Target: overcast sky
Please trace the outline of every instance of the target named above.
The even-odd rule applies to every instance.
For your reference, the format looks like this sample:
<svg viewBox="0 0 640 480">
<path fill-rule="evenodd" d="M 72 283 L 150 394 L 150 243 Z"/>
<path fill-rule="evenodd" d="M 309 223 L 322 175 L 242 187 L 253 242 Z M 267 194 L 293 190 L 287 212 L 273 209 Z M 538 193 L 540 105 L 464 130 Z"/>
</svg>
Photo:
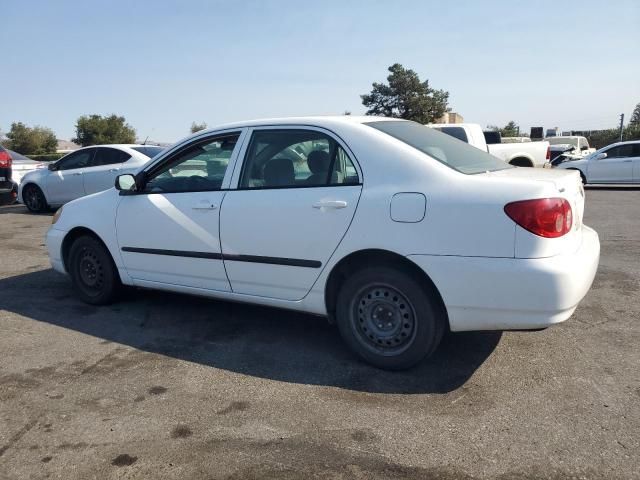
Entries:
<svg viewBox="0 0 640 480">
<path fill-rule="evenodd" d="M 450 107 L 470 122 L 503 125 L 512 119 L 526 129 L 535 126 L 581 129 L 615 127 L 622 112 L 628 117 L 640 97 L 640 0 L 578 1 L 395 1 L 351 0 L 327 1 L 133 1 L 60 1 L 0 0 L 0 41 L 3 47 L 0 59 L 0 129 L 6 133 L 13 121 L 50 127 L 64 140 L 72 137 L 77 116 L 94 113 L 124 115 L 140 136 L 170 143 L 186 135 L 193 120 L 211 125 L 251 118 L 318 114 L 365 113 L 359 95 L 370 91 L 372 81 L 385 81 L 388 66 L 396 62 L 413 69 L 435 87 L 450 91 Z"/>
</svg>

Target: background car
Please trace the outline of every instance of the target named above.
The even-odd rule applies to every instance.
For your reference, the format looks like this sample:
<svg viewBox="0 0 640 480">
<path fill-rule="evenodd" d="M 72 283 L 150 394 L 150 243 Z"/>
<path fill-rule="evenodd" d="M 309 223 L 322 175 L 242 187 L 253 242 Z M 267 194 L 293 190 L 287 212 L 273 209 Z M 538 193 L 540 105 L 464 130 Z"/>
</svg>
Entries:
<svg viewBox="0 0 640 480">
<path fill-rule="evenodd" d="M 48 164 L 37 161 L 19 153 L 11 150 L 8 150 L 13 159 L 12 172 L 12 180 L 19 185 L 23 176 L 32 171 L 42 168 L 46 168 Z"/>
<path fill-rule="evenodd" d="M 11 191 L 13 187 L 12 178 L 12 166 L 13 160 L 11 155 L 8 150 L 0 145 L 0 193 L 6 193 Z"/>
<path fill-rule="evenodd" d="M 133 174 L 119 175 L 115 188 L 72 202 L 57 211 L 45 240 L 53 269 L 69 274 L 79 298 L 94 305 L 113 301 L 121 284 L 180 292 L 293 309 L 334 318 L 346 343 L 365 360 L 382 368 L 397 369 L 409 367 L 434 351 L 445 331 L 545 328 L 568 319 L 590 287 L 598 265 L 599 245 L 598 234 L 583 224 L 584 192 L 577 172 L 515 168 L 471 145 L 415 122 L 377 117 L 342 116 L 277 119 L 237 123 L 198 133 L 173 146 Z"/>
<path fill-rule="evenodd" d="M 578 170 L 584 184 L 617 184 L 640 183 L 640 141 L 629 141 L 625 142 L 619 142 L 605 147 L 583 158 L 570 157 L 555 167 L 561 169 Z"/>
<path fill-rule="evenodd" d="M 38 169 L 28 173 L 23 177 L 19 187 L 18 200 L 26 205 L 31 212 L 41 212 L 53 207 L 60 206 L 72 200 L 113 187 L 115 179 L 119 174 L 137 170 L 146 163 L 154 156 L 163 151 L 164 147 L 148 145 L 100 145 L 83 148 L 75 151 L 48 165 L 48 169 Z"/>
</svg>

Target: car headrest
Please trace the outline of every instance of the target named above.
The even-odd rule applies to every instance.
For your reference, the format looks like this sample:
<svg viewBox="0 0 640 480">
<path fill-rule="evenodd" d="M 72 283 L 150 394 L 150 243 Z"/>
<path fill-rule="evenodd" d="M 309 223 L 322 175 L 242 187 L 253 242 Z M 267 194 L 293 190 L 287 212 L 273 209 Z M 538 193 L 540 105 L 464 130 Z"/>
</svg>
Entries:
<svg viewBox="0 0 640 480">
<path fill-rule="evenodd" d="M 310 171 L 315 174 L 319 173 L 323 173 L 327 172 L 330 167 L 330 158 L 329 154 L 325 151 L 321 150 L 317 150 L 310 152 L 307 158 L 307 163 Z"/>
<path fill-rule="evenodd" d="M 265 186 L 277 186 L 292 185 L 295 180 L 295 176 L 293 163 L 290 159 L 282 158 L 276 158 L 269 161 L 264 168 L 264 176 Z"/>
</svg>

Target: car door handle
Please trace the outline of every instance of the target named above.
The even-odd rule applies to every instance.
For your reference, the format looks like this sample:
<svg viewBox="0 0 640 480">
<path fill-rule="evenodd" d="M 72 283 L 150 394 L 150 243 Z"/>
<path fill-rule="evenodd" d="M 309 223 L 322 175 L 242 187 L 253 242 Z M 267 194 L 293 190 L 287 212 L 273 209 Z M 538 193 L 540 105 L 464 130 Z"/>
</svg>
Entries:
<svg viewBox="0 0 640 480">
<path fill-rule="evenodd" d="M 217 205 L 211 202 L 201 202 L 191 207 L 193 208 L 191 209 L 198 210 L 215 210 L 219 207 Z"/>
<path fill-rule="evenodd" d="M 623 163 L 630 163 L 633 161 L 631 160 L 624 160 Z"/>
<path fill-rule="evenodd" d="M 110 169 L 109 172 L 117 172 L 121 170 L 118 168 L 112 168 L 114 169 Z"/>
<path fill-rule="evenodd" d="M 320 201 L 313 204 L 313 208 L 321 209 L 325 208 L 338 209 L 346 208 L 349 204 L 345 201 L 341 200 L 323 200 L 325 201 Z"/>
<path fill-rule="evenodd" d="M 83 172 L 75 172 L 71 175 L 76 176 L 82 175 Z"/>
</svg>

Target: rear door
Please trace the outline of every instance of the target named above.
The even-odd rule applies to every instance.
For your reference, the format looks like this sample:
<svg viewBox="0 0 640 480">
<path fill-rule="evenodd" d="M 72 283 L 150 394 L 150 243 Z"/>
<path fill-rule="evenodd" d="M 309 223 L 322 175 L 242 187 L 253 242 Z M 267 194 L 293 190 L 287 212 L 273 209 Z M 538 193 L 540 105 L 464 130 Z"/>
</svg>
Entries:
<svg viewBox="0 0 640 480">
<path fill-rule="evenodd" d="M 598 183 L 631 183 L 633 180 L 633 173 L 634 169 L 633 144 L 625 144 L 615 146 L 603 152 L 608 155 L 604 158 L 597 158 L 597 156 L 589 160 L 588 171 L 588 178 L 589 182 Z"/>
<path fill-rule="evenodd" d="M 131 158 L 130 154 L 124 151 L 114 148 L 108 147 L 98 147 L 90 165 L 84 172 L 84 187 L 86 195 L 109 189 L 114 186 L 115 179 L 119 174 L 124 163 Z"/>
<path fill-rule="evenodd" d="M 55 164 L 56 170 L 50 171 L 46 178 L 46 184 L 45 186 L 49 204 L 60 205 L 85 195 L 83 175 L 86 168 L 91 164 L 96 148 L 86 148 L 70 154 L 61 159 Z"/>
<path fill-rule="evenodd" d="M 361 191 L 361 176 L 351 153 L 330 133 L 320 129 L 295 127 L 297 128 L 254 128 L 241 156 L 244 160 L 241 168 L 237 167 L 231 184 L 239 187 L 226 193 L 221 212 L 221 244 L 226 269 L 233 292 L 289 300 L 299 300 L 306 295 L 346 233 L 355 212 Z"/>
</svg>

